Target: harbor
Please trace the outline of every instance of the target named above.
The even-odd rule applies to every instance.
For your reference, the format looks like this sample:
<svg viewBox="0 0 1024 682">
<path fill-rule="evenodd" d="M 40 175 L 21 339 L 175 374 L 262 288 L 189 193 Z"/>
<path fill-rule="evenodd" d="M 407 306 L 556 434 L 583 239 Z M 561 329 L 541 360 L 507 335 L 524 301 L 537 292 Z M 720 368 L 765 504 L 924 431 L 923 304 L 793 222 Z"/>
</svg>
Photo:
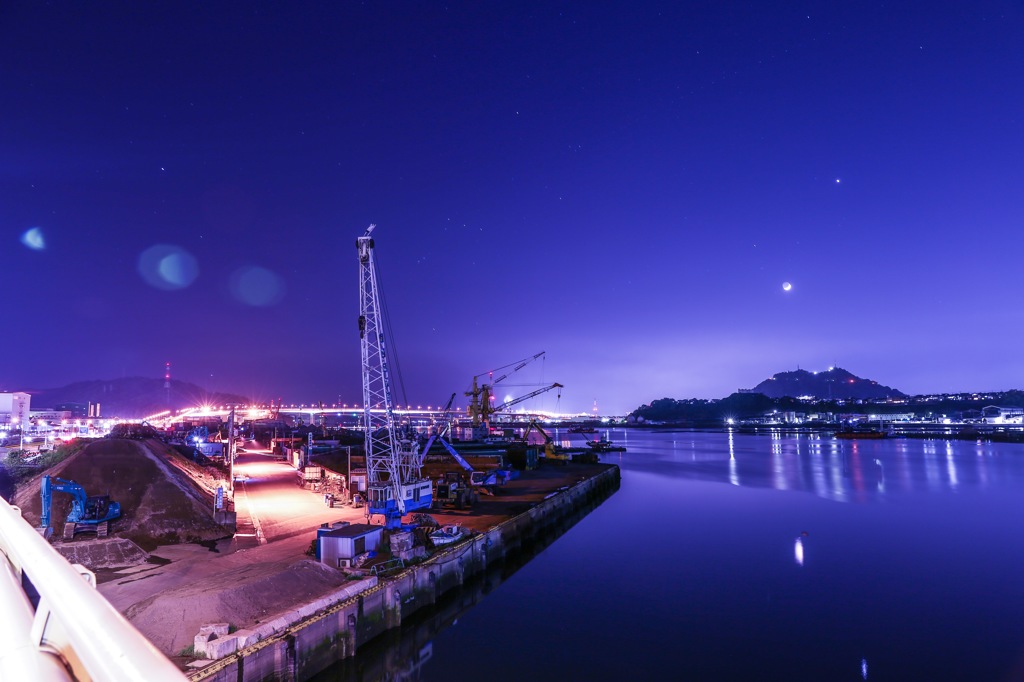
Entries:
<svg viewBox="0 0 1024 682">
<path fill-rule="evenodd" d="M 744 434 L 682 430 L 616 429 L 609 435 L 628 450 L 611 460 L 622 469 L 622 488 L 481 600 L 471 591 L 472 608 L 461 612 L 444 603 L 406 637 L 381 638 L 363 669 L 359 657 L 339 664 L 314 680 L 366 682 L 412 670 L 420 680 L 472 678 L 486 665 L 488 679 L 498 682 L 568 676 L 581 679 L 734 679 L 863 680 L 904 679 L 1005 679 L 1019 657 L 1018 604 L 1022 596 L 1017 569 L 1024 557 L 1014 520 L 1024 508 L 1024 452 L 1018 444 L 894 438 L 861 442 L 798 434 Z M 672 509 L 668 518 L 647 522 L 655 505 Z M 529 655 L 509 655 L 510 647 Z"/>
<path fill-rule="evenodd" d="M 379 552 L 363 552 L 366 565 L 356 568 L 310 551 L 325 528 L 368 528 L 380 535 L 383 525 L 361 526 L 372 519 L 359 498 L 336 502 L 305 481 L 293 465 L 256 441 L 247 441 L 234 464 L 235 489 L 232 528 L 218 526 L 213 520 L 219 467 L 198 466 L 160 440 L 103 439 L 89 444 L 55 467 L 22 484 L 18 497 L 26 522 L 42 524 L 40 487 L 47 476 L 92 492 L 106 483 L 107 496 L 120 502 L 122 516 L 110 521 L 108 537 L 65 539 L 72 524 L 61 521 L 67 507 L 52 502 L 55 547 L 70 560 L 94 570 L 100 593 L 166 656 L 197 679 L 219 679 L 229 669 L 242 676 L 230 679 L 305 679 L 334 660 L 348 656 L 386 630 L 399 626 L 404 618 L 526 547 L 607 498 L 618 489 L 618 469 L 614 464 L 548 463 L 521 472 L 461 510 L 440 500 L 420 516 L 443 528 L 458 528 L 461 532 L 451 543 L 427 542 L 435 547 L 407 564 L 395 561 L 389 547 L 386 533 Z M 329 629 L 333 643 L 328 649 L 286 655 L 274 647 L 301 631 L 309 635 Z M 68 486 L 43 496 L 66 502 Z M 108 479 L 109 472 L 136 470 L 135 477 Z M 341 620 L 326 618 L 328 613 L 345 615 Z"/>
</svg>

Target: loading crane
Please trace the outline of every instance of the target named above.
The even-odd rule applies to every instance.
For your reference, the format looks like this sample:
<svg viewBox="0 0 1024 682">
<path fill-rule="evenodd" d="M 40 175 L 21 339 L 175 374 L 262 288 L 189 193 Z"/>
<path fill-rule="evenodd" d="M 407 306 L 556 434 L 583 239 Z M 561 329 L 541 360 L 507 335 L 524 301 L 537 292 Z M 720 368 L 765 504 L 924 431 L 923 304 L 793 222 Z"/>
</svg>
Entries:
<svg viewBox="0 0 1024 682">
<path fill-rule="evenodd" d="M 445 437 L 450 428 L 450 419 L 451 407 L 457 394 L 453 393 L 447 403 L 443 411 L 441 418 L 442 425 L 437 432 L 430 437 L 424 447 L 423 452 L 424 456 L 429 452 L 435 441 L 439 441 L 452 456 L 460 466 L 468 472 L 472 472 L 473 468 L 454 448 Z"/>
<path fill-rule="evenodd" d="M 360 339 L 363 404 L 364 440 L 368 475 L 367 490 L 369 515 L 382 514 L 385 519 L 385 526 L 390 529 L 400 528 L 402 515 L 430 508 L 432 500 L 432 483 L 423 477 L 421 471 L 423 454 L 419 452 L 416 441 L 397 428 L 393 407 L 391 378 L 386 347 L 384 323 L 374 257 L 374 241 L 371 235 L 376 225 L 371 225 L 356 242 L 359 257 L 360 309 L 358 324 Z"/>
<path fill-rule="evenodd" d="M 529 436 L 531 431 L 535 430 L 544 438 L 544 447 L 545 457 L 550 461 L 568 461 L 568 456 L 562 450 L 555 445 L 552 438 L 541 426 L 536 419 L 532 419 L 523 436 L 523 442 L 529 443 Z"/>
<path fill-rule="evenodd" d="M 84 532 L 94 532 L 100 538 L 107 537 L 110 522 L 120 517 L 120 504 L 110 500 L 109 495 L 88 497 L 82 486 L 76 482 L 46 475 L 42 480 L 41 489 L 42 507 L 40 527 L 44 535 L 48 536 L 50 527 L 52 495 L 54 491 L 72 495 L 72 507 L 66 519 L 63 534 L 63 540 L 71 540 L 76 534 Z"/>
<path fill-rule="evenodd" d="M 490 419 L 490 415 L 502 412 L 515 405 L 554 389 L 560 389 L 565 387 L 557 382 L 550 385 L 533 391 L 527 394 L 507 401 L 495 407 L 490 407 L 486 410 L 485 423 L 489 425 Z"/>
<path fill-rule="evenodd" d="M 476 491 L 482 491 L 493 496 L 499 483 L 499 478 L 506 478 L 507 472 L 476 470 L 454 447 L 446 438 L 451 425 L 450 416 L 451 410 L 456 394 L 453 393 L 444 408 L 441 419 L 442 425 L 437 432 L 429 438 L 423 450 L 424 457 L 429 452 L 435 441 L 439 441 L 452 457 L 466 473 L 462 476 L 457 472 L 450 472 L 438 483 L 436 495 L 440 500 L 453 501 L 458 509 L 471 506 L 476 497 Z"/>
<path fill-rule="evenodd" d="M 464 394 L 471 399 L 466 413 L 472 418 L 475 429 L 489 422 L 489 415 L 494 411 L 491 407 L 491 401 L 493 397 L 493 387 L 522 368 L 545 355 L 545 350 L 534 355 L 477 375 L 473 377 L 471 389 Z M 485 376 L 491 376 L 495 373 L 511 367 L 512 369 L 489 383 L 480 384 L 479 379 Z"/>
</svg>

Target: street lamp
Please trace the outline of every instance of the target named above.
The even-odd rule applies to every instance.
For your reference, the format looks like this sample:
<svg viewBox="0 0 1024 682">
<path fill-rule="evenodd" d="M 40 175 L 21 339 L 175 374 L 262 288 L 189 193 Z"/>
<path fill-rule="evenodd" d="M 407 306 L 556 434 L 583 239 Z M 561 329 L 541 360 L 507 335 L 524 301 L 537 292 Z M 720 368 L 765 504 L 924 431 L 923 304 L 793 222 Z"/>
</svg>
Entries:
<svg viewBox="0 0 1024 682">
<path fill-rule="evenodd" d="M 12 424 L 19 425 L 19 439 L 20 437 L 19 445 L 19 449 L 22 450 L 24 449 L 24 435 L 23 428 L 20 427 L 20 421 L 19 417 L 12 417 Z"/>
</svg>

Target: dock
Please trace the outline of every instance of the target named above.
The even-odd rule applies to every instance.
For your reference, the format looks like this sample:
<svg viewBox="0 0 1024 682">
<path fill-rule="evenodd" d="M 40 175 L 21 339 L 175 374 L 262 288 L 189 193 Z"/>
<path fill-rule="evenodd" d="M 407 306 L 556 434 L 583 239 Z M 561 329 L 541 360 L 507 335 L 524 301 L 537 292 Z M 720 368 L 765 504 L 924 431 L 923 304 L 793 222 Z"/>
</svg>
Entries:
<svg viewBox="0 0 1024 682">
<path fill-rule="evenodd" d="M 479 532 L 421 562 L 384 577 L 369 577 L 334 601 L 322 599 L 303 605 L 259 628 L 240 630 L 220 638 L 220 657 L 214 661 L 196 661 L 189 677 L 194 682 L 222 682 L 305 679 L 348 657 L 354 656 L 361 647 L 392 628 L 400 627 L 404 619 L 441 601 L 445 595 L 537 543 L 549 543 L 618 489 L 621 476 L 617 465 L 585 464 L 540 469 L 509 483 L 502 495 L 481 500 L 472 511 L 431 513 L 441 523 L 457 523 Z"/>
</svg>

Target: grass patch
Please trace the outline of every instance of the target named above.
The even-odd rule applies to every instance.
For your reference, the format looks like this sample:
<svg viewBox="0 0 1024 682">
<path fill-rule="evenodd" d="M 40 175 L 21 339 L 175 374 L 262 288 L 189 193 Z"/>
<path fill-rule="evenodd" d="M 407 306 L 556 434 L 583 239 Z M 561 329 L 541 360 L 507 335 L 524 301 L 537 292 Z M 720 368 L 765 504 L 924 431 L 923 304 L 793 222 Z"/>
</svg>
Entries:
<svg viewBox="0 0 1024 682">
<path fill-rule="evenodd" d="M 191 646 L 186 647 L 179 651 L 178 656 L 192 658 L 197 658 L 194 645 L 189 645 Z"/>
<path fill-rule="evenodd" d="M 38 472 L 49 468 L 64 461 L 84 448 L 88 443 L 86 439 L 76 439 L 57 446 L 28 462 L 23 458 L 27 451 L 10 451 L 5 461 L 12 475 L 16 482 L 21 482 L 30 478 Z"/>
</svg>

